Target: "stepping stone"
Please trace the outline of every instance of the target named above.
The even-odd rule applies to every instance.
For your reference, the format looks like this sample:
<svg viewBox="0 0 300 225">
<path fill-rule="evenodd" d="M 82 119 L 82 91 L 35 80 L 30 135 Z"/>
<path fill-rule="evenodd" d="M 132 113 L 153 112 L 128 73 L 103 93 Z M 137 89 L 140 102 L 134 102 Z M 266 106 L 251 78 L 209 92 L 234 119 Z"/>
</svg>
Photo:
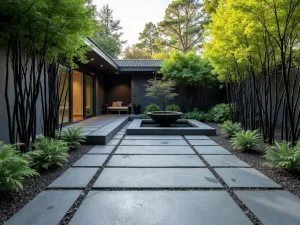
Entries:
<svg viewBox="0 0 300 225">
<path fill-rule="evenodd" d="M 195 152 L 188 146 L 119 146 L 115 154 L 153 154 L 166 155 L 179 154 L 183 155 L 188 154 L 195 154 Z"/>
<path fill-rule="evenodd" d="M 4 224 L 7 225 L 57 225 L 68 211 L 73 204 L 82 192 L 80 191 L 44 191 L 39 194 L 31 201 Z"/>
<path fill-rule="evenodd" d="M 85 188 L 91 180 L 98 170 L 98 168 L 70 168 L 59 177 L 52 183 L 47 187 L 51 188 Z"/>
<path fill-rule="evenodd" d="M 214 176 L 208 169 L 204 168 L 105 168 L 95 183 L 93 187 L 96 188 L 222 188 L 222 186 Z"/>
<path fill-rule="evenodd" d="M 124 138 L 127 140 L 183 140 L 182 136 L 176 135 L 128 135 Z"/>
<path fill-rule="evenodd" d="M 202 167 L 206 166 L 204 164 L 198 156 L 194 155 L 114 155 L 110 160 L 107 166 L 122 167 Z"/>
<path fill-rule="evenodd" d="M 123 135 L 117 135 L 113 136 L 113 139 L 119 139 L 123 138 Z"/>
<path fill-rule="evenodd" d="M 118 139 L 112 139 L 105 145 L 109 145 L 107 146 L 111 145 L 109 146 L 115 146 L 121 141 Z"/>
<path fill-rule="evenodd" d="M 91 191 L 81 205 L 68 225 L 80 225 L 84 224 L 93 225 L 99 225 L 100 220 L 102 225 L 110 225 L 114 224 L 131 225 L 218 225 L 253 225 L 248 218 L 225 191 L 115 191 L 111 192 L 103 191 Z"/>
<path fill-rule="evenodd" d="M 195 146 L 196 145 L 211 146 L 217 146 L 219 145 L 215 142 L 211 140 L 190 140 L 188 141 L 192 144 L 191 145 Z"/>
<path fill-rule="evenodd" d="M 264 225 L 295 225 L 300 224 L 300 199 L 294 195 L 287 191 L 234 191 L 237 195 L 244 203 L 257 217 Z"/>
<path fill-rule="evenodd" d="M 210 138 L 206 136 L 202 135 L 185 135 L 184 137 L 189 140 L 210 140 Z"/>
<path fill-rule="evenodd" d="M 194 148 L 200 153 L 198 154 L 213 155 L 231 155 L 231 153 L 222 147 L 220 146 L 195 146 Z"/>
<path fill-rule="evenodd" d="M 155 145 L 153 146 L 158 146 L 162 145 L 163 146 L 167 145 L 172 146 L 172 145 L 177 146 L 187 146 L 188 144 L 183 140 L 123 140 L 121 144 L 122 145 L 129 145 L 129 146 L 133 145 L 137 145 L 144 146 L 144 145 L 148 146 Z"/>
<path fill-rule="evenodd" d="M 237 157 L 233 155 L 203 155 L 203 158 L 213 167 L 250 167 L 248 164 L 241 160 Z"/>
<path fill-rule="evenodd" d="M 215 170 L 226 183 L 229 187 L 251 188 L 281 188 L 281 186 L 276 183 L 266 176 L 255 169 L 253 168 L 216 168 Z"/>
<path fill-rule="evenodd" d="M 84 167 L 101 167 L 105 161 L 107 159 L 108 155 L 84 155 L 83 157 L 76 162 L 73 166 Z"/>
<path fill-rule="evenodd" d="M 95 146 L 87 153 L 90 154 L 110 154 L 115 147 L 116 146 L 103 146 L 97 145 L 99 146 Z"/>
</svg>

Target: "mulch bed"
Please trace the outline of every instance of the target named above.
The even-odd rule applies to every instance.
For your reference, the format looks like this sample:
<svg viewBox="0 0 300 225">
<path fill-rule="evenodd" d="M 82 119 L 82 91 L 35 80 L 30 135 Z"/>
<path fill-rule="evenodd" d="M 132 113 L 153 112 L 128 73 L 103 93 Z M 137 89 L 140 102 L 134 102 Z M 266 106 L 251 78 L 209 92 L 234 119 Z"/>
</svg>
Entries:
<svg viewBox="0 0 300 225">
<path fill-rule="evenodd" d="M 213 123 L 206 123 L 210 126 L 216 129 L 217 133 L 217 136 L 210 136 L 210 138 L 225 148 L 230 151 L 239 158 L 247 163 L 251 166 L 267 176 L 282 186 L 286 190 L 291 192 L 295 195 L 300 198 L 300 173 L 295 173 L 283 170 L 283 169 L 272 168 L 263 164 L 266 162 L 264 155 L 264 146 L 262 142 L 261 147 L 258 151 L 244 152 L 245 153 L 234 151 L 229 139 L 223 136 L 222 135 L 220 129 L 219 124 Z"/>
<path fill-rule="evenodd" d="M 23 183 L 24 187 L 23 191 L 17 192 L 13 192 L 0 195 L 0 224 L 2 224 L 12 216 L 31 200 L 47 187 L 50 184 L 65 171 L 70 167 L 77 161 L 93 147 L 88 145 L 82 145 L 79 150 L 69 151 L 69 159 L 67 163 L 61 168 L 56 169 L 42 172 L 40 172 L 40 176 L 26 179 Z"/>
</svg>

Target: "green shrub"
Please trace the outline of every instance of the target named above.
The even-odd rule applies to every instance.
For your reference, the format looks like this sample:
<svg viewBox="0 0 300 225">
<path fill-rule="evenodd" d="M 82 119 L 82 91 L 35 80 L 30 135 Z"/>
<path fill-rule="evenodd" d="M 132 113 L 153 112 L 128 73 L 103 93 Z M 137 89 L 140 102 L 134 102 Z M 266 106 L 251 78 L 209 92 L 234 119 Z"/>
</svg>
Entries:
<svg viewBox="0 0 300 225">
<path fill-rule="evenodd" d="M 166 111 L 169 111 L 180 112 L 180 107 L 174 104 L 170 105 L 169 104 L 166 108 Z"/>
<path fill-rule="evenodd" d="M 225 121 L 221 126 L 221 130 L 222 134 L 229 138 L 233 137 L 236 133 L 241 131 L 242 130 L 241 125 L 240 123 L 234 123 L 230 121 Z"/>
<path fill-rule="evenodd" d="M 29 153 L 32 156 L 33 160 L 32 166 L 37 169 L 47 169 L 59 166 L 60 167 L 62 167 L 64 162 L 65 163 L 68 159 L 68 152 L 69 150 L 68 143 L 62 140 L 52 139 L 44 137 L 38 139 L 34 145 L 34 146 L 36 150 Z"/>
<path fill-rule="evenodd" d="M 83 136 L 83 127 L 70 127 L 61 131 L 60 135 L 60 139 L 66 142 L 70 148 L 71 149 L 78 149 L 83 142 L 84 144 L 86 140 L 86 136 Z"/>
<path fill-rule="evenodd" d="M 159 111 L 160 111 L 160 109 L 159 105 L 155 104 L 149 104 L 151 105 L 147 106 L 144 112 L 142 117 L 145 119 L 149 119 L 150 118 L 147 114 L 148 112 Z"/>
<path fill-rule="evenodd" d="M 289 142 L 283 141 L 285 142 L 277 143 L 276 141 L 275 146 L 268 146 L 267 145 L 265 158 L 267 159 L 267 163 L 264 164 L 274 167 L 281 168 L 289 170 L 300 170 L 300 141 L 294 148 Z"/>
<path fill-rule="evenodd" d="M 0 192 L 5 191 L 15 191 L 22 190 L 23 188 L 22 182 L 26 177 L 30 177 L 38 175 L 36 171 L 30 168 L 31 159 L 29 155 L 25 154 L 22 154 L 17 150 L 15 145 L 6 145 L 2 142 L 0 142 Z"/>
<path fill-rule="evenodd" d="M 182 115 L 182 118 L 185 119 L 193 119 L 203 122 L 209 122 L 210 120 L 210 115 L 207 113 L 200 111 L 191 111 L 193 112 L 188 112 Z"/>
<path fill-rule="evenodd" d="M 219 105 L 215 105 L 209 112 L 210 117 L 212 120 L 213 121 L 218 123 L 222 123 L 228 120 L 230 120 L 231 115 L 230 112 L 230 108 L 228 104 L 217 104 Z"/>
<path fill-rule="evenodd" d="M 259 145 L 260 137 L 260 136 L 257 130 L 253 131 L 247 130 L 249 131 L 243 131 L 237 132 L 233 138 L 231 140 L 232 146 L 233 144 L 234 149 L 241 151 L 243 151 L 253 149 Z"/>
</svg>

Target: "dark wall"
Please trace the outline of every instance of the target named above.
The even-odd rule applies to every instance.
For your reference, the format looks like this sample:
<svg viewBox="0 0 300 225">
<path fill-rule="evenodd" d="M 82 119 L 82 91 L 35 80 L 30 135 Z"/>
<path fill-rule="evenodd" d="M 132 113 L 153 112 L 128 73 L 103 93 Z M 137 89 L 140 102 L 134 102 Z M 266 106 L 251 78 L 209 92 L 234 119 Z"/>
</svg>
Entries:
<svg viewBox="0 0 300 225">
<path fill-rule="evenodd" d="M 1 104 L 0 111 L 0 124 L 2 129 L 0 129 L 0 141 L 2 141 L 5 143 L 9 143 L 9 137 L 8 120 L 6 106 L 5 95 L 5 91 L 6 69 L 6 56 L 4 51 L 0 50 L 0 106 Z M 39 98 L 36 105 L 36 109 L 37 123 L 36 122 L 37 130 L 37 134 L 43 133 L 42 132 L 42 127 L 40 122 L 41 120 L 42 107 L 41 103 L 41 99 Z M 9 92 L 8 96 L 10 100 L 10 107 L 12 113 L 12 106 L 14 98 L 14 93 L 12 77 L 11 75 L 9 82 L 8 87 L 8 92 Z"/>
<path fill-rule="evenodd" d="M 132 102 L 137 101 L 139 102 L 141 106 L 140 113 L 143 113 L 146 107 L 152 103 L 156 103 L 155 101 L 145 96 L 146 95 L 145 86 L 144 86 L 147 82 L 148 79 L 152 79 L 153 78 L 153 74 L 151 73 L 136 73 L 132 74 L 131 84 L 132 94 Z"/>
<path fill-rule="evenodd" d="M 104 80 L 105 94 L 105 103 L 111 106 L 113 101 L 121 101 L 123 102 L 123 106 L 129 105 L 131 102 L 131 76 L 129 75 L 107 75 Z"/>
<path fill-rule="evenodd" d="M 104 83 L 104 76 L 100 74 L 96 76 L 96 109 L 95 111 L 96 115 L 100 115 L 101 114 L 101 110 L 102 106 L 105 102 L 105 98 Z"/>
</svg>

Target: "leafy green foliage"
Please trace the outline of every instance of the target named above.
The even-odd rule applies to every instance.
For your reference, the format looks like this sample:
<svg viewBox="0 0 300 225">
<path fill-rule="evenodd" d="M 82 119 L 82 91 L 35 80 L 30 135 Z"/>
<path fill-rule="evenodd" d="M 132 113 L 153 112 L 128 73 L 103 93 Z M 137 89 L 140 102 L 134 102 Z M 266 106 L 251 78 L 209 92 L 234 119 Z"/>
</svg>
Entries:
<svg viewBox="0 0 300 225">
<path fill-rule="evenodd" d="M 209 112 L 210 115 L 213 121 L 218 123 L 222 123 L 222 122 L 230 120 L 231 117 L 230 108 L 228 104 L 217 104 L 219 105 L 215 105 Z"/>
<path fill-rule="evenodd" d="M 260 139 L 260 135 L 257 130 L 253 131 L 248 130 L 246 131 L 241 131 L 236 133 L 234 137 L 231 138 L 231 142 L 233 146 L 233 148 L 240 151 L 244 151 L 253 149 L 257 147 L 258 147 Z"/>
<path fill-rule="evenodd" d="M 150 118 L 147 114 L 148 112 L 159 111 L 160 111 L 160 109 L 159 105 L 155 104 L 149 104 L 151 105 L 147 106 L 143 114 L 143 118 L 145 119 L 149 119 Z"/>
<path fill-rule="evenodd" d="M 180 107 L 177 105 L 173 104 L 171 105 L 167 105 L 166 107 L 166 111 L 169 111 L 180 112 Z"/>
<path fill-rule="evenodd" d="M 47 138 L 45 137 L 40 137 L 34 145 L 35 149 L 37 149 L 29 153 L 32 156 L 33 160 L 32 166 L 37 169 L 46 169 L 46 170 L 57 166 L 62 167 L 64 162 L 65 163 L 68 159 L 68 154 L 69 148 L 67 143 L 61 140 Z"/>
<path fill-rule="evenodd" d="M 151 59 L 151 54 L 144 50 L 139 48 L 135 45 L 131 45 L 133 46 L 127 46 L 124 51 L 124 59 Z"/>
<path fill-rule="evenodd" d="M 230 138 L 236 134 L 236 133 L 241 131 L 242 129 L 241 124 L 239 123 L 234 123 L 231 121 L 225 121 L 221 126 L 221 131 L 224 136 L 225 134 L 225 136 Z"/>
<path fill-rule="evenodd" d="M 16 145 L 6 145 L 2 142 L 0 142 L 0 192 L 5 191 L 17 191 L 23 189 L 22 181 L 27 177 L 32 177 L 38 175 L 36 171 L 30 168 L 31 161 L 29 155 L 24 154 L 20 154 L 18 150 L 16 149 Z"/>
<path fill-rule="evenodd" d="M 289 170 L 300 170 L 300 142 L 298 142 L 296 146 L 292 146 L 290 142 L 289 142 L 283 141 L 285 142 L 277 143 L 276 141 L 275 146 L 267 146 L 266 151 L 265 157 L 267 160 L 266 166 L 267 165 L 274 167 L 281 168 Z"/>
<path fill-rule="evenodd" d="M 197 120 L 203 122 L 209 122 L 211 119 L 210 115 L 207 113 L 200 111 L 191 111 L 193 112 L 188 112 L 182 115 L 182 118 L 185 119 L 192 119 Z"/>
<path fill-rule="evenodd" d="M 163 75 L 165 79 L 170 79 L 176 81 L 176 83 L 181 84 L 200 85 L 207 86 L 211 84 L 215 79 L 211 72 L 212 68 L 209 62 L 205 59 L 197 55 L 193 52 L 188 52 L 186 55 L 178 51 L 173 51 L 170 57 L 164 61 L 160 70 Z"/>
<path fill-rule="evenodd" d="M 162 108 L 165 113 L 166 110 L 166 106 L 169 101 L 173 99 L 179 95 L 175 92 L 176 90 L 175 88 L 176 84 L 172 80 L 162 81 L 164 80 L 154 79 L 150 79 L 145 86 L 146 86 L 146 96 L 159 101 L 160 103 L 161 101 Z"/>
<path fill-rule="evenodd" d="M 60 139 L 67 143 L 71 150 L 72 149 L 78 149 L 83 142 L 84 144 L 86 140 L 86 136 L 83 136 L 83 127 L 70 127 L 61 131 L 61 133 L 57 135 L 61 138 Z"/>
</svg>

